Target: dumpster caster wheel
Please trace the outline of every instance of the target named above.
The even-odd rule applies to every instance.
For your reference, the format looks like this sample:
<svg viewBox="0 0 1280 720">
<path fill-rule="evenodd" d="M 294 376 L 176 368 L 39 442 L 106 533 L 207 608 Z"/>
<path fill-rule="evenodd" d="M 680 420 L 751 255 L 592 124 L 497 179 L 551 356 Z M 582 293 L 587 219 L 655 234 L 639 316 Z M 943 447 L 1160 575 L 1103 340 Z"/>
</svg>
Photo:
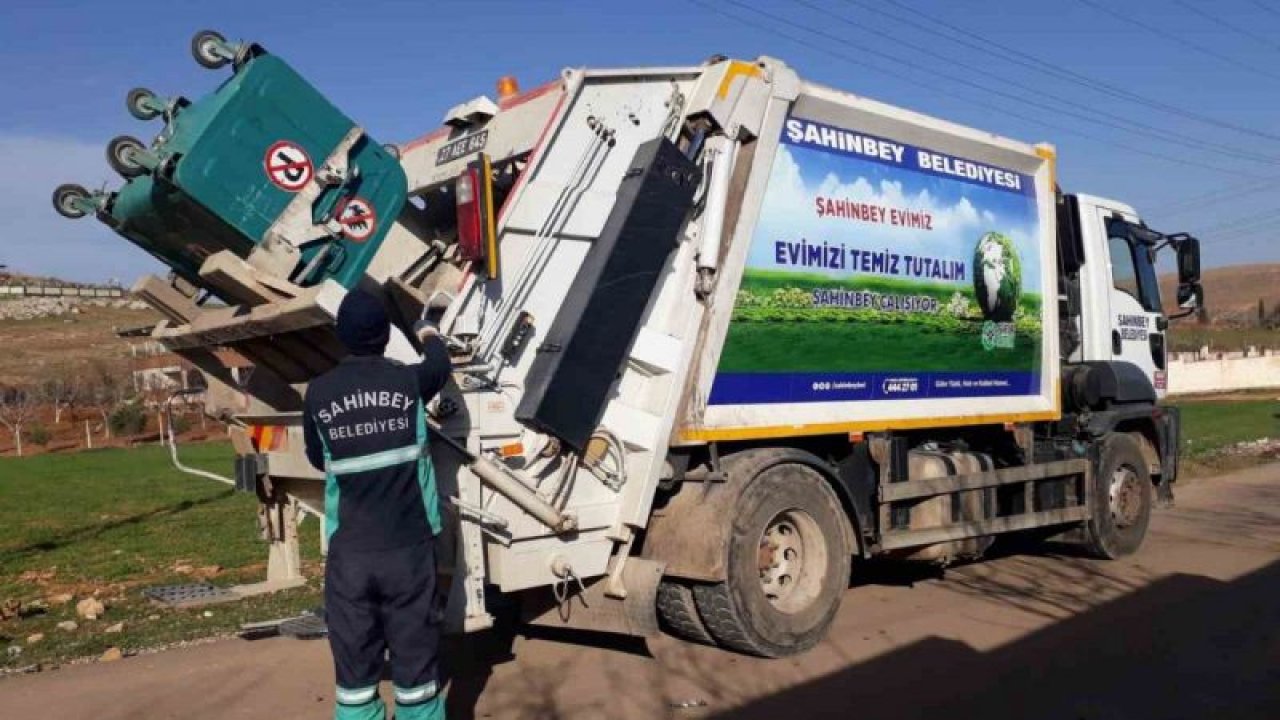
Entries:
<svg viewBox="0 0 1280 720">
<path fill-rule="evenodd" d="M 220 48 L 225 47 L 226 41 L 221 34 L 211 30 L 203 30 L 195 34 L 191 42 L 191 48 L 192 54 L 197 63 L 203 67 L 210 69 L 218 69 L 228 64 L 232 59 L 220 54 Z"/>
<path fill-rule="evenodd" d="M 129 91 L 126 100 L 126 107 L 131 116 L 139 120 L 148 121 L 160 116 L 163 111 L 158 107 L 162 105 L 152 91 L 144 88 L 135 88 Z"/>
<path fill-rule="evenodd" d="M 64 184 L 57 187 L 54 192 L 52 198 L 55 211 L 64 217 L 72 219 L 83 218 L 88 212 L 81 206 L 79 202 L 88 199 L 89 193 L 84 187 L 74 184 Z"/>
<path fill-rule="evenodd" d="M 107 148 L 107 160 L 112 169 L 125 178 L 133 178 L 144 174 L 146 168 L 137 160 L 137 155 L 147 150 L 140 140 L 129 136 L 119 136 L 110 141 Z"/>
</svg>

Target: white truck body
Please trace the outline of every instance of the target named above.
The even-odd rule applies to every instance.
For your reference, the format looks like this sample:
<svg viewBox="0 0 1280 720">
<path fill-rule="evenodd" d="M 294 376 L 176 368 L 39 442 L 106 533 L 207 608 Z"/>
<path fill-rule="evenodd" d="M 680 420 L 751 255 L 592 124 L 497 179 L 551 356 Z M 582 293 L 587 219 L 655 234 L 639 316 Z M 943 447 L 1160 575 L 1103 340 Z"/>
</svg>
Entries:
<svg viewBox="0 0 1280 720">
<path fill-rule="evenodd" d="M 675 93 L 686 96 L 685 115 L 711 111 L 723 127 L 737 127 L 751 146 L 752 163 L 737 206 L 739 214 L 726 220 L 727 208 L 710 206 L 686 225 L 683 238 L 652 297 L 616 391 L 607 404 L 601 424 L 625 443 L 627 478 L 621 493 L 612 492 L 583 469 L 566 507 L 578 514 L 579 535 L 571 541 L 559 538 L 501 498 L 476 487 L 470 491 L 491 513 L 512 518 L 510 545 L 487 543 L 488 581 L 509 592 L 556 583 L 555 560 L 566 560 L 582 578 L 604 574 L 617 546 L 646 525 L 655 488 L 669 445 L 721 440 L 947 425 L 1017 422 L 1057 417 L 1056 306 L 1045 302 L 1039 366 L 1045 369 L 1032 392 L 1017 396 L 808 403 L 708 405 L 720 354 L 788 118 L 805 118 L 1015 171 L 1032 179 L 1038 222 L 1030 253 L 1046 259 L 1053 255 L 1053 150 L 1001 138 L 800 80 L 785 64 L 767 58 L 734 75 L 734 62 L 703 68 L 567 72 L 561 91 L 546 93 L 542 106 L 551 108 L 544 140 L 523 172 L 521 185 L 508 197 L 498 221 L 501 282 L 466 285 L 446 314 L 445 333 L 456 334 L 464 326 L 494 348 L 520 310 L 538 319 L 555 317 L 579 268 L 612 209 L 617 188 L 638 146 L 663 131 Z M 532 453 L 544 442 L 513 418 L 534 353 L 527 353 L 495 375 L 503 390 L 463 392 L 470 424 L 446 422 L 445 427 L 483 452 L 518 442 Z M 413 182 L 449 182 L 452 173 L 426 171 L 450 137 L 406 146 L 402 160 Z M 705 302 L 696 302 L 697 267 L 706 247 L 721 256 L 713 293 Z M 1053 267 L 1042 261 L 1036 281 L 1048 298 L 1056 294 Z M 740 142 L 725 142 L 720 162 L 748 162 Z M 711 222 L 733 229 L 708 242 L 702 235 Z M 502 111 L 488 122 L 494 138 L 507 133 Z M 615 131 L 606 147 L 587 118 Z M 530 345 L 538 345 L 545 323 L 535 323 Z M 726 174 L 703 173 L 708 182 L 732 176 L 732 165 Z M 540 123 L 518 120 L 529 129 Z M 514 141 L 513 152 L 527 146 Z"/>
</svg>

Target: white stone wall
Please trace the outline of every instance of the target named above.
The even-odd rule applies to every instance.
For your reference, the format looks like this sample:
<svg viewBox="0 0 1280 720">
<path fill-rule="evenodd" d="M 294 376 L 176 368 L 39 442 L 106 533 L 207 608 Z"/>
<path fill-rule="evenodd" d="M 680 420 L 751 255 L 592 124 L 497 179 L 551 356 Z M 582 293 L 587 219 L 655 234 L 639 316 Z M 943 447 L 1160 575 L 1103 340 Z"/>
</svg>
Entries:
<svg viewBox="0 0 1280 720">
<path fill-rule="evenodd" d="M 1204 351 L 1197 353 L 1182 353 L 1170 358 L 1168 370 L 1168 389 L 1170 394 L 1194 394 L 1261 389 L 1280 389 L 1280 352 L 1273 350 L 1252 350 L 1248 352 L 1214 353 Z"/>
</svg>

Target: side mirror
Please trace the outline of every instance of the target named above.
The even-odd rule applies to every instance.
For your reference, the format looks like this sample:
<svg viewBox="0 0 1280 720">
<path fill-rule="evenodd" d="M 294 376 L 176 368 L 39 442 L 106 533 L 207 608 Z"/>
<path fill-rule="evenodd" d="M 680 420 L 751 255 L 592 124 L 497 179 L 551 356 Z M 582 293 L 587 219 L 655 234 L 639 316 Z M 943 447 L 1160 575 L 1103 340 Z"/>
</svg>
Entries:
<svg viewBox="0 0 1280 720">
<path fill-rule="evenodd" d="M 1200 244 L 1197 238 L 1187 237 L 1177 244 L 1177 261 L 1180 287 L 1179 292 L 1179 304 L 1182 305 L 1183 286 L 1194 285 L 1198 291 L 1201 277 L 1200 254 Z"/>
<path fill-rule="evenodd" d="M 1185 282 L 1178 285 L 1176 296 L 1178 305 L 1183 312 L 1170 316 L 1170 319 L 1179 319 L 1193 314 L 1203 307 L 1204 300 L 1203 287 L 1197 282 Z"/>
<path fill-rule="evenodd" d="M 1177 291 L 1177 298 L 1178 306 L 1182 309 L 1190 310 L 1199 308 L 1203 301 L 1203 288 L 1197 283 L 1185 283 L 1179 285 Z"/>
</svg>

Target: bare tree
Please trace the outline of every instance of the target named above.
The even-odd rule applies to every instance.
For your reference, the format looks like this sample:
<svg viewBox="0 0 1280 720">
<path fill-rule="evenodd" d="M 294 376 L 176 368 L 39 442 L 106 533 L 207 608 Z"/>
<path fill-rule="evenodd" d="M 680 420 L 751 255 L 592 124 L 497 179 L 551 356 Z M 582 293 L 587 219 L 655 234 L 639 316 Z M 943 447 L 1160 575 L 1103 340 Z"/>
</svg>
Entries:
<svg viewBox="0 0 1280 720">
<path fill-rule="evenodd" d="M 102 360 L 94 360 L 89 365 L 85 377 L 82 395 L 86 404 L 96 409 L 101 416 L 104 436 L 109 439 L 111 435 L 110 426 L 110 416 L 113 410 L 133 394 L 126 365 Z"/>
<path fill-rule="evenodd" d="M 37 402 L 37 394 L 26 388 L 9 387 L 0 389 L 0 421 L 12 434 L 15 442 L 16 452 L 19 457 L 23 456 L 22 433 L 23 425 L 32 418 Z"/>
<path fill-rule="evenodd" d="M 40 393 L 44 401 L 50 404 L 54 411 L 54 425 L 61 423 L 63 412 L 74 407 L 81 395 L 80 380 L 77 374 L 71 371 L 65 370 L 56 373 L 42 382 L 40 388 Z"/>
</svg>

